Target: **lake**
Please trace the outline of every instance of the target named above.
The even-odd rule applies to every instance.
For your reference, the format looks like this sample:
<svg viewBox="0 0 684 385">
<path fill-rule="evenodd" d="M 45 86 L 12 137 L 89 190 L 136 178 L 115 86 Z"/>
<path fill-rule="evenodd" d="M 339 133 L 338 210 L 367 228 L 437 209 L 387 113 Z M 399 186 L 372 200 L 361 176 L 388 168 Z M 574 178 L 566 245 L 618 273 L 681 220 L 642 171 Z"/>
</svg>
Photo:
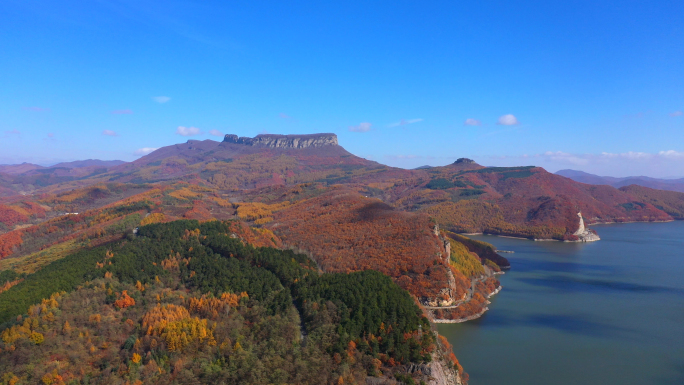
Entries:
<svg viewBox="0 0 684 385">
<path fill-rule="evenodd" d="M 491 299 L 490 310 L 479 319 L 460 324 L 439 324 L 439 330 L 454 346 L 454 352 L 470 376 L 470 385 L 559 384 L 621 384 L 684 384 L 684 220 L 670 223 L 634 223 L 591 226 L 599 233 L 601 240 L 593 243 L 540 242 L 483 235 L 472 238 L 489 242 L 501 250 L 512 250 L 515 254 L 501 254 L 510 260 L 512 269 L 500 278 L 504 290 Z"/>
</svg>

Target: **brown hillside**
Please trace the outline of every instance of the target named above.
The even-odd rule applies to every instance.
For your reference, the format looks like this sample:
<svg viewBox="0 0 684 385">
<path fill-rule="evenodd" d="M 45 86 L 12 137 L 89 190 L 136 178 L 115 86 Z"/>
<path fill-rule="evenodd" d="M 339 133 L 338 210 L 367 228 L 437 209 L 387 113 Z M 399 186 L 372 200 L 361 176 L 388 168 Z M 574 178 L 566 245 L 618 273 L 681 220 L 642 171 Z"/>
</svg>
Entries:
<svg viewBox="0 0 684 385">
<path fill-rule="evenodd" d="M 374 269 L 393 277 L 399 285 L 421 298 L 435 298 L 452 288 L 454 297 L 461 298 L 471 283 L 462 274 L 456 272 L 455 285 L 450 284 L 452 271 L 448 266 L 443 242 L 433 231 L 434 226 L 427 215 L 398 211 L 376 199 L 366 198 L 349 189 L 340 187 L 316 197 L 298 202 L 274 214 L 274 220 L 269 226 L 289 246 L 308 251 L 325 272 L 347 272 Z"/>
<path fill-rule="evenodd" d="M 667 213 L 675 219 L 684 219 L 684 193 L 672 191 L 657 190 L 639 185 L 628 185 L 630 186 L 621 187 L 620 191 L 627 193 L 641 201 L 650 204 L 659 209 Z"/>
</svg>

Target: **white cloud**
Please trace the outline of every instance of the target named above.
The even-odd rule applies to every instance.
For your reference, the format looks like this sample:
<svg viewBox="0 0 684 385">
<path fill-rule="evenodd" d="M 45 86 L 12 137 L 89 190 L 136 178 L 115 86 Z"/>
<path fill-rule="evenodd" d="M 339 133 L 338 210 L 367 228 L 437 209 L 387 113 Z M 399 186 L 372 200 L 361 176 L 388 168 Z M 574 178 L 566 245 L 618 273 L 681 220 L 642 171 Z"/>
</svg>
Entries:
<svg viewBox="0 0 684 385">
<path fill-rule="evenodd" d="M 469 126 L 478 126 L 482 125 L 481 121 L 473 118 L 469 118 L 465 120 L 464 125 Z"/>
<path fill-rule="evenodd" d="M 162 104 L 167 102 L 171 100 L 171 98 L 166 96 L 155 96 L 157 97 L 152 97 L 153 100 L 158 103 Z"/>
<path fill-rule="evenodd" d="M 670 116 L 675 117 L 682 116 L 683 114 L 683 112 L 681 111 L 676 111 L 674 112 L 669 114 Z"/>
<path fill-rule="evenodd" d="M 680 152 L 673 150 L 669 150 L 665 151 L 661 151 L 657 154 L 660 156 L 669 159 L 679 159 L 684 158 L 684 152 Z"/>
<path fill-rule="evenodd" d="M 409 120 L 402 119 L 398 122 L 388 125 L 388 127 L 397 127 L 415 123 L 423 121 L 423 119 L 419 118 L 415 118 L 417 119 L 407 119 Z"/>
<path fill-rule="evenodd" d="M 158 149 L 159 148 L 155 148 L 145 147 L 143 148 L 141 148 L 135 151 L 134 150 L 134 155 L 146 155 Z"/>
<path fill-rule="evenodd" d="M 372 125 L 372 124 L 367 122 L 363 122 L 356 126 L 351 126 L 349 127 L 349 131 L 356 132 L 366 132 L 370 130 Z"/>
<path fill-rule="evenodd" d="M 215 136 L 221 137 L 225 135 L 220 131 L 215 129 L 213 129 L 209 131 L 209 134 Z"/>
<path fill-rule="evenodd" d="M 112 136 L 114 137 L 119 135 L 115 132 L 111 130 L 103 130 L 102 135 L 108 136 Z"/>
<path fill-rule="evenodd" d="M 176 131 L 176 135 L 177 134 L 184 136 L 193 136 L 201 134 L 201 130 L 199 128 L 193 127 L 189 127 L 179 126 Z"/>
<path fill-rule="evenodd" d="M 543 155 L 553 162 L 570 164 L 575 165 L 587 165 L 589 162 L 589 160 L 576 155 L 571 154 L 559 151 L 555 152 L 547 151 Z"/>
<path fill-rule="evenodd" d="M 519 124 L 519 123 L 518 119 L 513 115 L 511 114 L 507 114 L 500 117 L 499 118 L 497 124 L 502 125 L 515 125 Z"/>
</svg>

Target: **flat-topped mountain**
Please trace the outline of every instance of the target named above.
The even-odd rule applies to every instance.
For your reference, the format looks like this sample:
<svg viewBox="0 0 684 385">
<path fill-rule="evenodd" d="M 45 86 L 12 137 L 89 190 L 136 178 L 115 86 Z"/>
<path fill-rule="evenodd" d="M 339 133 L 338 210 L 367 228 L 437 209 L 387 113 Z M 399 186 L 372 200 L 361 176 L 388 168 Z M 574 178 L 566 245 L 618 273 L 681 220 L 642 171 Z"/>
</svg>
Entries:
<svg viewBox="0 0 684 385">
<path fill-rule="evenodd" d="M 324 133 L 320 134 L 298 135 L 286 135 L 264 134 L 258 135 L 254 138 L 244 137 L 239 137 L 233 134 L 226 134 L 223 142 L 228 143 L 242 144 L 250 146 L 258 146 L 274 148 L 285 148 L 300 149 L 312 147 L 318 147 L 334 145 L 338 145 L 337 135 L 330 133 Z"/>
<path fill-rule="evenodd" d="M 453 163 L 456 164 L 473 164 L 477 163 L 473 160 L 468 158 L 459 158 Z"/>
<path fill-rule="evenodd" d="M 485 167 L 477 163 L 473 160 L 468 158 L 458 158 L 456 161 L 446 167 L 456 170 L 473 170 L 483 168 Z"/>
</svg>

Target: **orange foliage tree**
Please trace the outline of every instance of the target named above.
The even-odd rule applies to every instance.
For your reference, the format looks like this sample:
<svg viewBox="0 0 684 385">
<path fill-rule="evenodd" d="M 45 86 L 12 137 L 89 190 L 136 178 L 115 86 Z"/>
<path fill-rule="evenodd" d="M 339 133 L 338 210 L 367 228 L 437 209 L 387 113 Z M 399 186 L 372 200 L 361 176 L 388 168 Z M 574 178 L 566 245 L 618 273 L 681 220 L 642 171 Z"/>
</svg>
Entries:
<svg viewBox="0 0 684 385">
<path fill-rule="evenodd" d="M 20 246 L 22 243 L 22 237 L 23 233 L 20 231 L 12 231 L 5 234 L 0 235 L 0 260 L 10 255 L 14 252 L 16 247 Z"/>
<path fill-rule="evenodd" d="M 27 216 L 22 214 L 8 206 L 0 204 L 0 222 L 1 222 L 8 226 L 13 226 L 16 224 L 25 222 L 29 220 Z"/>
<path fill-rule="evenodd" d="M 121 294 L 121 296 L 114 303 L 114 305 L 120 309 L 126 308 L 135 305 L 135 300 L 131 297 L 128 295 L 127 290 L 124 290 Z"/>
</svg>

